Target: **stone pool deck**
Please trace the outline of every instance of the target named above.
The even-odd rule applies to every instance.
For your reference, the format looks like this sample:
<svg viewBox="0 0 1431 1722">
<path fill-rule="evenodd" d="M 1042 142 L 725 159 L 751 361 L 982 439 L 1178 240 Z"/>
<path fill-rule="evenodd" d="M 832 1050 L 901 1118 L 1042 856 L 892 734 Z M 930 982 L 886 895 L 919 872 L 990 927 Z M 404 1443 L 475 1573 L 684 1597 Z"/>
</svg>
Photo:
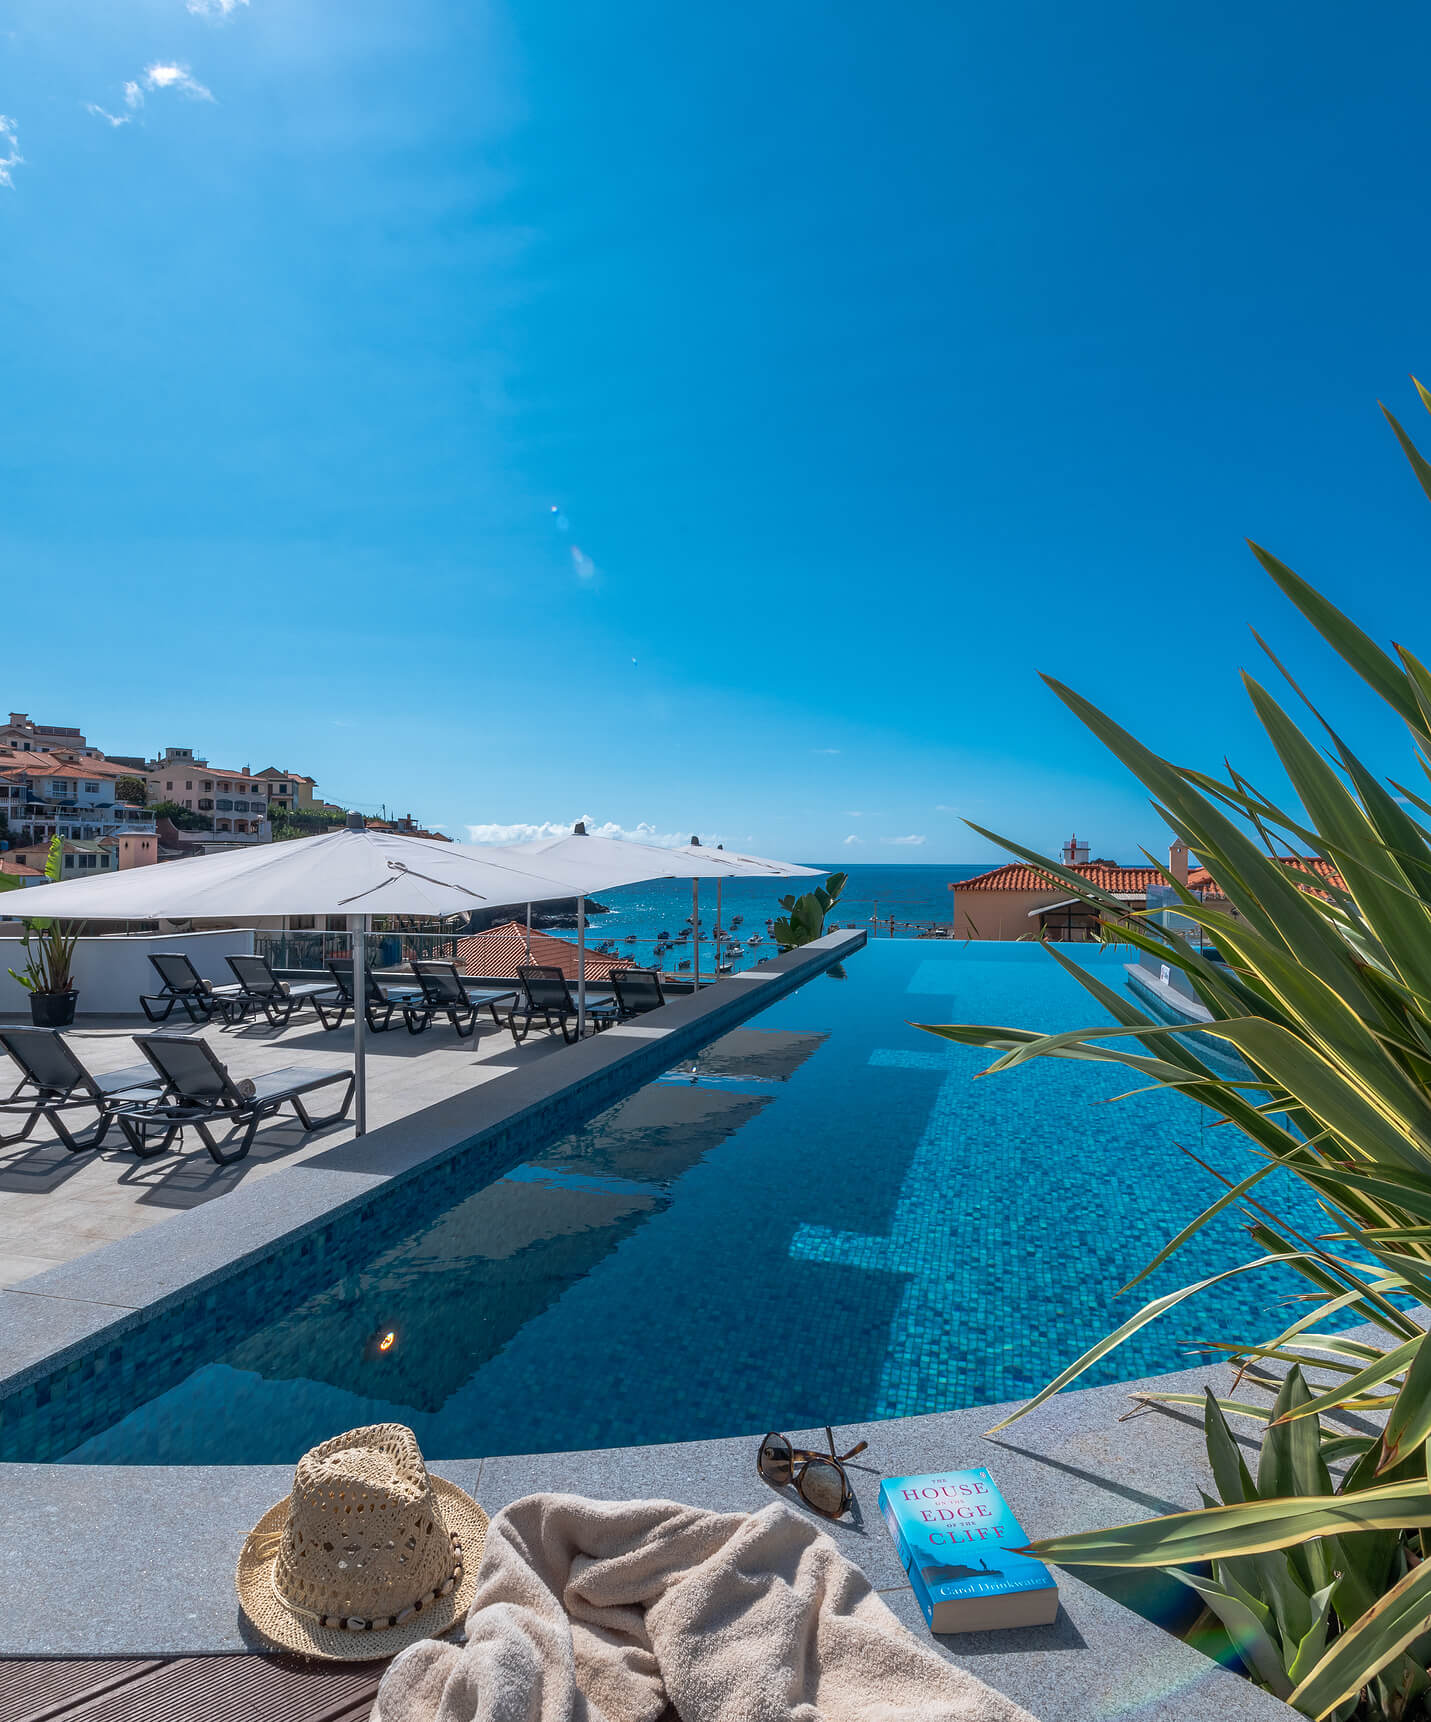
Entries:
<svg viewBox="0 0 1431 1722">
<path fill-rule="evenodd" d="M 182 1150 L 143 1162 L 127 1151 L 117 1128 L 97 1153 L 72 1154 L 40 1124 L 31 1140 L 0 1150 L 0 1287 L 7 1287 L 313 1157 L 354 1137 L 352 1118 L 305 1136 L 290 1108 L 262 1127 L 247 1158 L 231 1166 L 219 1167 L 190 1132 Z M 392 1031 L 366 1037 L 369 1132 L 564 1051 L 560 1035 L 536 1034 L 519 1047 L 486 1016 L 472 1039 L 461 1040 L 444 1020 L 417 1037 L 407 1033 L 399 1016 Z M 239 1079 L 290 1065 L 313 1071 L 352 1066 L 352 1022 L 326 1033 L 310 1010 L 279 1032 L 261 1019 L 230 1030 L 215 1025 L 197 1031 Z M 136 1034 L 189 1030 L 187 1020 L 177 1015 L 159 1029 L 137 1016 L 84 1019 L 66 1034 L 87 1066 L 99 1075 L 144 1062 L 132 1039 Z M 0 1054 L 0 1081 L 11 1084 L 11 1062 Z M 2 1128 L 16 1129 L 13 1115 Z"/>
<path fill-rule="evenodd" d="M 231 1577 L 246 1531 L 290 1486 L 291 1467 L 98 1467 L 0 1465 L 0 1517 L 7 1526 L 0 1567 L 7 1607 L 0 1621 L 0 1657 L 153 1657 L 236 1653 L 255 1648 L 238 1613 Z M 1009 1407 L 991 1407 L 837 1428 L 840 1451 L 866 1439 L 870 1448 L 849 1465 L 858 1501 L 852 1518 L 827 1529 L 912 1631 L 927 1635 L 876 1507 L 878 1479 L 943 1467 L 988 1465 L 1031 1535 L 1050 1535 L 1199 1505 L 1198 1487 L 1211 1488 L 1196 1418 L 1165 1410 L 1137 1410 L 1128 1397 L 1137 1387 L 1226 1387 L 1229 1372 L 1219 1368 L 1064 1394 L 991 1441 L 983 1434 Z M 1015 1698 L 1044 1722 L 1269 1722 L 1293 1712 L 1089 1582 L 1062 1572 L 1060 1617 L 1051 1627 L 938 1638 L 939 1652 Z M 474 1493 L 490 1514 L 525 1494 L 553 1489 L 607 1499 L 665 1497 L 723 1511 L 755 1511 L 777 1497 L 754 1473 L 758 1430 L 724 1440 L 574 1453 L 431 1459 L 434 1469 Z M 805 1445 L 822 1446 L 823 1431 L 786 1431 Z"/>
</svg>

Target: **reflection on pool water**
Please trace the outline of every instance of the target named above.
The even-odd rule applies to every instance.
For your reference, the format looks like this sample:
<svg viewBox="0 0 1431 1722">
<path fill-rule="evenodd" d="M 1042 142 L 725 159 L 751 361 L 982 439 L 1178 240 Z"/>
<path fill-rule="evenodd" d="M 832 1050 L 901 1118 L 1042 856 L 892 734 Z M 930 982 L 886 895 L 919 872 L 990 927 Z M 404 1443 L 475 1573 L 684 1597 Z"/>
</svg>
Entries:
<svg viewBox="0 0 1431 1722">
<path fill-rule="evenodd" d="M 1080 986 L 1034 946 L 873 942 L 836 977 L 819 977 L 657 1082 L 381 1247 L 343 1263 L 326 1288 L 214 1347 L 188 1377 L 144 1402 L 141 1376 L 129 1413 L 67 1455 L 81 1462 L 285 1462 L 341 1428 L 393 1418 L 413 1426 L 425 1452 L 442 1457 L 642 1443 L 910 1414 L 1016 1397 L 1036 1389 L 1147 1297 L 1230 1265 L 1247 1253 L 1240 1221 L 1227 1214 L 1128 1300 L 1113 1293 L 1221 1188 L 1178 1145 L 1236 1176 L 1249 1167 L 1245 1142 L 1180 1095 L 1153 1092 L 1106 1104 L 1134 1083 L 1119 1071 L 1052 1059 L 980 1081 L 991 1054 L 950 1046 L 911 1023 L 985 1020 L 1051 1029 L 1105 1020 Z M 1188 1336 L 1253 1339 L 1292 1280 L 1246 1275 L 1213 1290 L 1119 1349 L 1087 1381 L 1124 1378 L 1188 1363 Z M 1289 1182 L 1264 1198 L 1290 1217 L 1316 1224 L 1311 1201 Z M 1122 956 L 1089 947 L 1076 956 L 1121 987 Z"/>
</svg>

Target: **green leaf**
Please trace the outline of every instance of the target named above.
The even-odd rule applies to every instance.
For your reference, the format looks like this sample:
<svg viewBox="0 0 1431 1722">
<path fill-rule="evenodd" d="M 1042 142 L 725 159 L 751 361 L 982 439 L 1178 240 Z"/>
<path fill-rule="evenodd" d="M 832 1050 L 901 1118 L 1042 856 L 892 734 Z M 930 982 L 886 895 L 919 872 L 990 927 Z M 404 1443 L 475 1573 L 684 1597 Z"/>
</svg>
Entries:
<svg viewBox="0 0 1431 1722">
<path fill-rule="evenodd" d="M 1418 1485 L 1396 1483 L 1347 1495 L 1263 1499 L 1256 1502 L 1196 1510 L 1098 1530 L 1039 1540 L 1016 1551 L 1050 1563 L 1120 1567 L 1167 1567 L 1291 1547 L 1324 1535 L 1348 1536 L 1366 1531 L 1431 1525 L 1431 1490 L 1424 1480 Z"/>
<path fill-rule="evenodd" d="M 1268 551 L 1249 541 L 1253 554 L 1289 600 L 1355 672 L 1409 724 L 1416 728 L 1420 714 L 1402 671 L 1352 620 Z"/>
<path fill-rule="evenodd" d="M 1156 1299 L 1144 1307 L 1112 1333 L 1092 1347 L 1024 1405 L 988 1431 L 989 1436 L 997 1433 L 1021 1418 L 1059 1391 L 1126 1340 L 1173 1307 L 1206 1288 L 1243 1273 L 1271 1264 L 1281 1265 L 1287 1258 L 1277 1255 L 1269 1255 L 1231 1268 Z"/>
<path fill-rule="evenodd" d="M 1290 1695 L 1289 1702 L 1306 1715 L 1322 1719 L 1355 1694 L 1431 1624 L 1431 1562 L 1423 1562 L 1412 1569 L 1366 1613 L 1338 1637 L 1327 1652 Z"/>
<path fill-rule="evenodd" d="M 1383 1431 L 1383 1458 L 1376 1469 L 1384 1471 L 1401 1462 L 1412 1450 L 1423 1445 L 1431 1435 L 1431 1346 L 1423 1343 L 1416 1350 L 1395 1403 L 1388 1415 Z"/>
<path fill-rule="evenodd" d="M 1293 1682 L 1285 1669 L 1278 1645 L 1266 1628 L 1270 1613 L 1246 1592 L 1235 1594 L 1231 1586 L 1172 1567 L 1168 1574 L 1197 1593 L 1222 1623 L 1237 1653 L 1262 1683 L 1279 1698 L 1286 1699 L 1292 1691 Z"/>
</svg>

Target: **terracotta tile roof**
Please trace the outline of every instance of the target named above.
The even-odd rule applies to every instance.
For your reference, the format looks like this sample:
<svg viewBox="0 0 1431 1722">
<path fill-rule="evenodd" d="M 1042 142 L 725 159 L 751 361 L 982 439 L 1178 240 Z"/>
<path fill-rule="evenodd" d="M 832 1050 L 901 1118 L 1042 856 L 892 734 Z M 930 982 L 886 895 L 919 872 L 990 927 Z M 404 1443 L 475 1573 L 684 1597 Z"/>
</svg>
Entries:
<svg viewBox="0 0 1431 1722">
<path fill-rule="evenodd" d="M 1345 890 L 1345 882 L 1336 866 L 1323 858 L 1309 856 L 1279 857 L 1284 865 L 1309 874 L 1338 889 Z M 1188 884 L 1193 890 L 1220 896 L 1220 891 L 1208 870 L 1202 866 L 1189 869 Z"/>
<path fill-rule="evenodd" d="M 457 941 L 457 964 L 462 972 L 494 979 L 516 979 L 518 965 L 527 963 L 525 924 L 513 921 Z M 560 967 L 567 980 L 576 981 L 578 950 L 574 943 L 534 929 L 531 935 L 531 963 Z M 588 982 L 606 981 L 613 967 L 633 967 L 632 959 L 596 953 L 588 949 L 586 959 L 586 975 Z"/>
<path fill-rule="evenodd" d="M 1061 881 L 1027 864 L 1011 863 L 954 884 L 955 893 L 966 891 L 1041 891 L 1066 889 Z M 1098 888 L 1112 892 L 1140 892 L 1161 881 L 1157 870 L 1150 866 L 1114 866 L 1098 863 L 1084 863 L 1070 869 Z"/>
<path fill-rule="evenodd" d="M 965 891 L 1002 891 L 1025 892 L 1063 891 L 1067 888 L 1056 878 L 1024 863 L 1010 863 L 954 884 L 955 895 Z M 1116 894 L 1144 893 L 1149 887 L 1162 883 L 1160 872 L 1151 866 L 1116 866 L 1099 863 L 1084 863 L 1069 869 L 1100 889 Z M 1343 888 L 1341 876 L 1333 864 L 1319 857 L 1283 857 L 1283 863 L 1319 878 L 1336 887 Z M 1188 884 L 1195 892 L 1211 891 L 1218 895 L 1212 876 L 1205 867 L 1197 866 L 1189 869 Z"/>
<path fill-rule="evenodd" d="M 0 772 L 9 775 L 21 772 L 33 777 L 72 777 L 86 779 L 118 778 L 137 775 L 132 769 L 116 765 L 108 761 L 96 759 L 74 763 L 59 760 L 55 755 L 37 750 L 7 752 L 0 748 Z"/>
<path fill-rule="evenodd" d="M 42 878 L 46 876 L 43 871 L 24 864 L 10 856 L 0 855 L 0 873 L 14 876 Z"/>
</svg>

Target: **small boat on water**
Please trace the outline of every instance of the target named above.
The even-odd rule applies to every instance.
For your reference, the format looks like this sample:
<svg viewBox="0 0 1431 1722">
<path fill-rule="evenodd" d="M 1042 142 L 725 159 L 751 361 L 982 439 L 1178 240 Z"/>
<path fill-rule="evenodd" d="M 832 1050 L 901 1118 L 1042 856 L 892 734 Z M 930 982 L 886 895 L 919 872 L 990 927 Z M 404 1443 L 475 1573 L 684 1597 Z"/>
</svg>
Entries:
<svg viewBox="0 0 1431 1722">
<path fill-rule="evenodd" d="M 627 945 L 637 943 L 637 934 L 625 935 L 624 941 Z"/>
<path fill-rule="evenodd" d="M 747 935 L 746 943 L 750 945 L 756 945 L 763 942 L 762 936 L 757 932 Z"/>
</svg>

